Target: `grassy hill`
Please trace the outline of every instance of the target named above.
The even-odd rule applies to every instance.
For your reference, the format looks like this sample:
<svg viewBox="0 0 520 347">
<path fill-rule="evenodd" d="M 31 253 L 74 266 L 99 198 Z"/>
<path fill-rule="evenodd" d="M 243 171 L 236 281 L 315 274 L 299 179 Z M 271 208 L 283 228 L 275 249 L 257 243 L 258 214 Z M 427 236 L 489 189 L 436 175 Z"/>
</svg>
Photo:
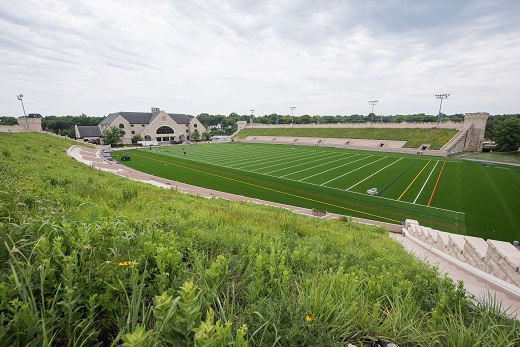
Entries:
<svg viewBox="0 0 520 347">
<path fill-rule="evenodd" d="M 436 129 L 402 128 L 383 129 L 377 128 L 255 128 L 251 129 L 247 128 L 240 131 L 235 137 L 243 139 L 249 136 L 279 136 L 302 137 L 341 138 L 388 140 L 407 141 L 404 148 L 417 148 L 423 144 L 431 144 L 430 149 L 438 150 L 453 138 L 457 134 L 457 129 L 444 129 L 434 128 Z"/>
<path fill-rule="evenodd" d="M 340 220 L 313 219 L 271 207 L 190 196 L 144 184 L 95 170 L 66 156 L 65 151 L 73 142 L 41 134 L 0 134 L 0 237 L 4 246 L 0 251 L 0 341 L 7 346 L 117 346 L 224 346 L 233 343 L 237 346 L 343 346 L 349 343 L 369 345 L 373 341 L 392 341 L 401 346 L 487 345 L 502 346 L 520 343 L 516 330 L 520 324 L 503 316 L 492 303 L 480 304 L 465 296 L 462 286 L 454 284 L 416 260 L 388 237 L 383 230 Z"/>
</svg>

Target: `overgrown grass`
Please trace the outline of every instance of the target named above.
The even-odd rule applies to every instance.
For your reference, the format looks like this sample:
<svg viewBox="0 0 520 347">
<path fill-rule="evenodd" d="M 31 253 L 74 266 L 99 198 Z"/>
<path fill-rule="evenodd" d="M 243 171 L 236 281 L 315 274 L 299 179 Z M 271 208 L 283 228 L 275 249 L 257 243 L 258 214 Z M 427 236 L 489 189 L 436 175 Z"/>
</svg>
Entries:
<svg viewBox="0 0 520 347">
<path fill-rule="evenodd" d="M 40 134 L 0 134 L 0 147 L 9 149 L 10 156 L 0 156 L 0 236 L 3 246 L 0 250 L 0 342 L 7 346 L 209 346 L 296 346 L 320 346 L 369 345 L 371 341 L 391 341 L 401 346 L 426 346 L 477 345 L 510 346 L 520 343 L 516 331 L 520 324 L 506 317 L 491 303 L 475 305 L 462 289 L 416 260 L 388 237 L 383 230 L 353 223 L 347 217 L 339 221 L 307 218 L 281 209 L 244 203 L 200 198 L 135 182 L 90 168 L 65 156 L 65 150 L 72 142 Z"/>
<path fill-rule="evenodd" d="M 235 136 L 240 139 L 244 139 L 248 136 L 278 136 L 301 137 L 340 138 L 386 140 L 407 141 L 404 148 L 417 148 L 424 144 L 430 144 L 429 149 L 437 150 L 440 149 L 456 135 L 457 129 L 448 129 L 434 128 L 430 129 L 410 128 L 393 128 L 389 129 L 375 128 L 276 128 L 250 128 L 242 130 Z"/>
</svg>

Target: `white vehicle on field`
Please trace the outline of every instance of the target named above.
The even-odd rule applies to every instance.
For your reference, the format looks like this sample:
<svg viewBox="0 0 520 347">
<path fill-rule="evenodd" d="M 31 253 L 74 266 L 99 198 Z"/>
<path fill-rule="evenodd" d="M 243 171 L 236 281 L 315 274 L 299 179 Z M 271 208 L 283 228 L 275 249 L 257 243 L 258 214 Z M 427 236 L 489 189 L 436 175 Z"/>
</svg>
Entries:
<svg viewBox="0 0 520 347">
<path fill-rule="evenodd" d="M 377 188 L 372 188 L 368 190 L 367 189 L 367 193 L 370 195 L 376 195 L 376 196 L 378 195 L 378 191 Z"/>
</svg>

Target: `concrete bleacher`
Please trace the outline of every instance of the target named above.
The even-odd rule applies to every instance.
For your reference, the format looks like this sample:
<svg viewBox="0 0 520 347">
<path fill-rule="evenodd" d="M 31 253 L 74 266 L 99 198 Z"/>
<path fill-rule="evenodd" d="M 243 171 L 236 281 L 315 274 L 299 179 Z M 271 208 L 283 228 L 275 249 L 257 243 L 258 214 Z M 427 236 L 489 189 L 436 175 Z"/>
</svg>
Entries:
<svg viewBox="0 0 520 347">
<path fill-rule="evenodd" d="M 339 138 L 298 137 L 270 136 L 248 136 L 241 140 L 242 142 L 265 143 L 302 145 L 311 146 L 319 146 L 345 148 L 360 149 L 364 149 L 402 152 L 411 153 L 417 153 L 417 149 L 403 147 L 407 141 L 381 140 L 361 139 Z"/>
<path fill-rule="evenodd" d="M 406 237 L 411 237 L 424 243 L 429 246 L 438 250 L 447 256 L 464 263 L 467 265 L 515 286 L 520 288 L 520 250 L 516 248 L 513 244 L 507 242 L 494 240 L 485 240 L 481 238 L 449 233 L 436 230 L 419 225 L 418 221 L 407 219 L 403 231 Z"/>
</svg>

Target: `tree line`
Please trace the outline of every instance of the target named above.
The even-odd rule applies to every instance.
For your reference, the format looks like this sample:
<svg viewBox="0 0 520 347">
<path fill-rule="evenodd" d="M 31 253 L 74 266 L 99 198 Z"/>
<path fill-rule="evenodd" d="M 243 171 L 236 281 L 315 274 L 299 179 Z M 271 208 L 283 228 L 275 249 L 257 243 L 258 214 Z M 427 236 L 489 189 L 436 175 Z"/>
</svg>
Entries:
<svg viewBox="0 0 520 347">
<path fill-rule="evenodd" d="M 354 114 L 349 116 L 343 115 L 330 116 L 310 115 L 295 116 L 272 113 L 268 115 L 258 116 L 248 114 L 242 115 L 233 112 L 227 116 L 223 115 L 211 115 L 203 112 L 195 117 L 206 127 L 208 133 L 198 134 L 201 139 L 207 139 L 211 136 L 218 135 L 232 135 L 237 129 L 237 121 L 252 121 L 258 124 L 326 124 L 349 123 L 368 123 L 372 122 L 391 123 L 407 122 L 412 123 L 437 122 L 439 117 L 422 113 L 407 115 L 401 115 L 381 116 L 373 114 L 364 115 Z M 487 122 L 485 139 L 497 142 L 496 150 L 505 151 L 516 151 L 520 146 L 520 114 L 491 115 Z M 27 118 L 42 118 L 42 130 L 74 138 L 75 136 L 75 125 L 81 126 L 98 125 L 105 117 L 88 116 L 84 114 L 77 116 L 58 116 L 54 115 L 43 117 L 39 114 L 31 113 Z M 464 114 L 445 115 L 441 114 L 440 121 L 464 122 Z M 0 116 L 0 125 L 18 125 L 16 117 Z"/>
</svg>

